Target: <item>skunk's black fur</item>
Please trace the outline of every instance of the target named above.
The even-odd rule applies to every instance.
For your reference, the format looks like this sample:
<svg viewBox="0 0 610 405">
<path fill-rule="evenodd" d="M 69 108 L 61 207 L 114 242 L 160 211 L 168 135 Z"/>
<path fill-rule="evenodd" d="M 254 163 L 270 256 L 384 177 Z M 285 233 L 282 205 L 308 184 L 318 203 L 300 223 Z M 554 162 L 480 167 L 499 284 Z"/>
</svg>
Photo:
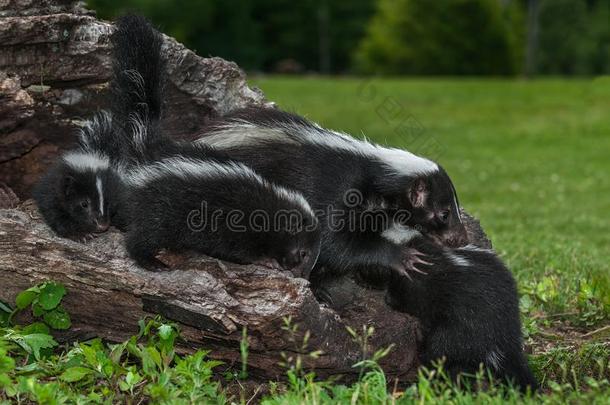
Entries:
<svg viewBox="0 0 610 405">
<path fill-rule="evenodd" d="M 212 122 L 200 138 L 199 143 L 211 145 L 225 152 L 233 158 L 247 164 L 266 178 L 276 183 L 302 192 L 315 210 L 321 221 L 324 242 L 318 265 L 335 274 L 370 267 L 392 268 L 401 272 L 408 271 L 409 258 L 399 244 L 400 234 L 388 241 L 389 232 L 383 233 L 395 217 L 400 217 L 403 224 L 416 227 L 442 244 L 453 246 L 465 245 L 466 233 L 460 219 L 457 198 L 452 182 L 444 170 L 430 161 L 400 150 L 384 148 L 327 130 L 296 115 L 269 108 L 247 108 L 233 113 Z M 413 161 L 414 170 L 399 170 L 395 167 L 408 166 Z M 315 277 L 324 277 L 323 273 L 316 268 Z M 374 226 L 366 223 L 376 217 Z"/>
<path fill-rule="evenodd" d="M 411 273 L 411 277 L 399 276 L 394 272 L 389 274 L 386 301 L 392 308 L 414 315 L 421 321 L 423 328 L 423 341 L 420 349 L 422 364 L 430 366 L 432 362 L 445 359 L 444 368 L 451 376 L 456 377 L 461 373 L 474 373 L 478 371 L 481 363 L 498 378 L 517 384 L 523 390 L 537 388 L 537 383 L 529 368 L 524 354 L 516 284 L 510 272 L 494 252 L 470 246 L 456 249 L 440 248 L 421 236 L 415 238 L 407 245 L 426 255 L 424 260 L 430 264 L 420 264 L 419 268 L 428 274 Z"/>
<path fill-rule="evenodd" d="M 128 175 L 129 186 L 125 205 L 129 210 L 130 222 L 126 239 L 128 252 L 142 267 L 153 268 L 161 264 L 153 257 L 162 248 L 177 252 L 190 250 L 233 262 L 245 264 L 256 263 L 292 271 L 297 276 L 307 278 L 311 269 L 316 262 L 319 251 L 319 232 L 316 218 L 306 202 L 301 196 L 267 182 L 244 165 L 233 163 L 223 163 L 209 158 L 199 160 L 177 157 L 163 160 L 141 168 Z"/>
<path fill-rule="evenodd" d="M 166 61 L 162 54 L 163 39 L 161 34 L 154 28 L 146 18 L 136 15 L 126 15 L 116 20 L 116 30 L 111 37 L 113 48 L 113 73 L 111 83 L 111 110 L 117 137 L 122 142 L 124 159 L 128 165 L 143 163 L 158 160 L 149 153 L 158 151 L 161 147 L 155 148 L 151 147 L 164 138 L 159 126 L 162 118 L 166 77 Z"/>
<path fill-rule="evenodd" d="M 165 135 L 160 128 L 163 111 L 163 90 L 166 77 L 166 64 L 161 51 L 163 37 L 142 17 L 131 15 L 118 19 L 117 28 L 112 38 L 114 53 L 112 89 L 114 95 L 113 118 L 125 143 L 124 152 L 126 166 L 121 174 L 126 188 L 121 205 L 128 231 L 126 243 L 130 255 L 140 264 L 148 268 L 163 267 L 154 255 L 163 248 L 175 251 L 191 250 L 238 263 L 259 263 L 291 270 L 297 275 L 307 277 L 317 258 L 319 251 L 319 233 L 316 219 L 307 203 L 299 194 L 274 185 L 263 179 L 246 166 L 235 163 L 224 154 L 208 146 L 176 142 Z M 295 223 L 271 223 L 278 229 L 260 230 L 248 222 L 256 212 L 273 220 L 278 213 L 292 213 Z M 240 223 L 231 225 L 232 215 L 244 215 Z"/>
</svg>

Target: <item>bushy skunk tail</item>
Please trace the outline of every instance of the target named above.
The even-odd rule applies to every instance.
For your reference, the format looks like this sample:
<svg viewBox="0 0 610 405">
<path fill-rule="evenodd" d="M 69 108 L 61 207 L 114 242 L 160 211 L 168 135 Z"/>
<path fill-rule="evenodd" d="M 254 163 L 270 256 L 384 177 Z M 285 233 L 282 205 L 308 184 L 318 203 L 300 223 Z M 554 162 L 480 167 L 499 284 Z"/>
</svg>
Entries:
<svg viewBox="0 0 610 405">
<path fill-rule="evenodd" d="M 116 20 L 116 29 L 111 38 L 113 46 L 113 74 L 111 82 L 112 99 L 110 103 L 113 125 L 123 139 L 125 148 L 123 152 L 131 160 L 136 163 L 148 160 L 152 144 L 158 141 L 161 134 L 159 127 L 163 110 L 164 85 L 166 77 L 166 64 L 162 52 L 163 37 L 146 18 L 136 15 L 127 15 Z"/>
<path fill-rule="evenodd" d="M 519 353 L 519 355 L 513 358 L 507 359 L 506 364 L 504 364 L 504 375 L 506 379 L 519 387 L 521 391 L 526 392 L 528 388 L 533 392 L 538 390 L 539 386 L 537 381 L 532 372 L 523 353 Z"/>
</svg>

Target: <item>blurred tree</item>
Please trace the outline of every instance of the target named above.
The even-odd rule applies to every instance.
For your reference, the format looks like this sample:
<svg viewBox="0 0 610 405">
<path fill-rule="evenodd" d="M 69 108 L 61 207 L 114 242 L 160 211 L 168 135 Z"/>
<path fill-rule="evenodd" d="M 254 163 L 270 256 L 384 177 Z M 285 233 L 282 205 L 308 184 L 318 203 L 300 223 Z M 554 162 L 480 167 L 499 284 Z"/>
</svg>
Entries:
<svg viewBox="0 0 610 405">
<path fill-rule="evenodd" d="M 349 68 L 352 54 L 363 35 L 368 21 L 374 11 L 375 0 L 302 0 L 297 2 L 288 0 L 91 0 L 87 3 L 103 18 L 111 19 L 127 11 L 138 12 L 148 17 L 164 31 L 204 56 L 212 55 L 235 61 L 243 68 L 253 70 L 274 70 L 281 61 L 291 60 L 306 70 L 327 72 L 346 72 Z"/>
<path fill-rule="evenodd" d="M 539 21 L 539 30 L 536 61 L 537 71 L 554 74 L 563 74 L 586 73 L 588 69 L 587 64 L 587 57 L 590 40 L 588 33 L 587 0 L 540 0 Z"/>
<path fill-rule="evenodd" d="M 380 0 L 378 9 L 368 28 L 368 32 L 361 44 L 356 56 L 356 64 L 362 72 L 388 74 L 459 74 L 463 75 L 490 74 L 502 75 L 516 73 L 519 65 L 517 57 L 519 36 L 511 33 L 512 24 L 503 12 L 502 3 L 497 0 Z"/>
<path fill-rule="evenodd" d="M 561 74 L 565 75 L 580 74 L 601 74 L 610 72 L 610 0 L 527 0 L 530 4 L 538 2 L 538 9 L 534 16 L 537 21 L 530 21 L 530 39 L 534 38 L 535 43 L 528 43 L 530 72 L 540 74 Z M 532 28 L 537 26 L 538 35 L 531 35 Z"/>
<path fill-rule="evenodd" d="M 589 60 L 591 67 L 592 73 L 599 74 L 606 74 L 610 73 L 610 0 L 602 0 L 592 7 L 592 13 L 590 30 L 592 39 L 591 50 Z"/>
</svg>

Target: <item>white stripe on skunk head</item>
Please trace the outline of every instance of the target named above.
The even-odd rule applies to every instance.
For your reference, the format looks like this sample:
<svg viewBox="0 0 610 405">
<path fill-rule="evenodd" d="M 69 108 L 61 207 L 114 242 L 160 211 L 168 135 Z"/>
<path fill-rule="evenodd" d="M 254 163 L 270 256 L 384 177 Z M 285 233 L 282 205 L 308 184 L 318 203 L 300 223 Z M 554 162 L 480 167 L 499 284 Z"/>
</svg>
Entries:
<svg viewBox="0 0 610 405">
<path fill-rule="evenodd" d="M 99 209 L 100 215 L 104 216 L 104 204 L 103 187 L 102 180 L 98 175 L 96 178 L 96 188 L 98 193 L 99 201 Z"/>
<path fill-rule="evenodd" d="M 415 229 L 398 223 L 393 223 L 392 226 L 384 230 L 381 235 L 383 238 L 395 244 L 400 245 L 404 244 L 410 241 L 416 237 L 421 236 L 421 233 Z"/>
<path fill-rule="evenodd" d="M 438 165 L 430 160 L 423 158 L 401 149 L 384 147 L 364 140 L 359 140 L 340 132 L 327 130 L 314 123 L 310 125 L 303 125 L 297 122 L 277 122 L 267 125 L 259 125 L 240 119 L 236 119 L 217 128 L 200 138 L 197 142 L 205 143 L 218 148 L 227 148 L 260 144 L 266 142 L 277 142 L 311 144 L 323 146 L 333 150 L 337 149 L 368 157 L 376 158 L 397 174 L 411 175 L 416 174 L 428 174 L 438 171 Z"/>
<path fill-rule="evenodd" d="M 109 161 L 108 157 L 99 154 L 95 152 L 74 151 L 68 152 L 62 156 L 62 160 L 69 166 L 75 170 L 80 171 L 92 171 L 105 170 L 109 168 Z"/>
</svg>

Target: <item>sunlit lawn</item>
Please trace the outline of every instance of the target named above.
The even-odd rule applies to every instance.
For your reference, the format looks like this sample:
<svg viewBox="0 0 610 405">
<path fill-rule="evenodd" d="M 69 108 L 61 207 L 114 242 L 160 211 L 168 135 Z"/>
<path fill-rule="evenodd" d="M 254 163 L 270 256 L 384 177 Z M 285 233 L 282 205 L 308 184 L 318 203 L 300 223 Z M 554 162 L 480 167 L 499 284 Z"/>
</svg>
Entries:
<svg viewBox="0 0 610 405">
<path fill-rule="evenodd" d="M 434 158 L 446 168 L 454 180 L 463 206 L 481 220 L 495 247 L 509 264 L 521 283 L 521 289 L 535 301 L 530 311 L 541 308 L 547 312 L 579 312 L 572 321 L 584 323 L 599 322 L 599 317 L 607 316 L 610 305 L 609 259 L 610 249 L 610 79 L 584 80 L 513 80 L 389 79 L 293 78 L 263 77 L 251 81 L 282 108 L 300 113 L 328 127 L 410 150 Z M 592 308 L 595 315 L 585 314 Z"/>
</svg>

